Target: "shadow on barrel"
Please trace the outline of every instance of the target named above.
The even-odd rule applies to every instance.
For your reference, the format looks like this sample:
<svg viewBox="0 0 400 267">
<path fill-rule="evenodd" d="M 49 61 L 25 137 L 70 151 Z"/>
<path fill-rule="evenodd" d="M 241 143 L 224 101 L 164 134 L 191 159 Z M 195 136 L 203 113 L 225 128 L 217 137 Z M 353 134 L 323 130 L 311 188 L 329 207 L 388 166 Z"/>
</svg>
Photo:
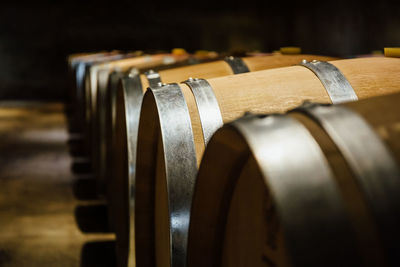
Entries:
<svg viewBox="0 0 400 267">
<path fill-rule="evenodd" d="M 88 242 L 83 245 L 81 252 L 81 256 L 80 267 L 111 267 L 116 266 L 115 247 L 115 241 L 97 241 L 93 242 Z"/>
</svg>

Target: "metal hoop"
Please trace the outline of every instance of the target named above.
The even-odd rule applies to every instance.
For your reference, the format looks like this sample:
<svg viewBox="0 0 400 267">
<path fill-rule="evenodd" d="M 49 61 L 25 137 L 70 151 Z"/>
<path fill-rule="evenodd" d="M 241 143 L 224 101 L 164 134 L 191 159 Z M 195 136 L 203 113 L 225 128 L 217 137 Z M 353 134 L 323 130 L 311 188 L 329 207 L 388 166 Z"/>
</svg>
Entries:
<svg viewBox="0 0 400 267">
<path fill-rule="evenodd" d="M 333 104 L 359 100 L 354 90 L 343 74 L 332 64 L 328 62 L 314 60 L 310 62 L 303 60 L 299 65 L 305 67 L 309 69 L 319 78 L 321 82 L 324 86 L 331 99 Z"/>
<path fill-rule="evenodd" d="M 206 80 L 194 78 L 190 78 L 183 82 L 188 85 L 192 91 L 193 95 L 194 95 L 201 122 L 204 140 L 205 145 L 206 145 L 215 131 L 223 125 L 223 122 L 217 99 L 216 98 L 212 88 Z"/>
</svg>

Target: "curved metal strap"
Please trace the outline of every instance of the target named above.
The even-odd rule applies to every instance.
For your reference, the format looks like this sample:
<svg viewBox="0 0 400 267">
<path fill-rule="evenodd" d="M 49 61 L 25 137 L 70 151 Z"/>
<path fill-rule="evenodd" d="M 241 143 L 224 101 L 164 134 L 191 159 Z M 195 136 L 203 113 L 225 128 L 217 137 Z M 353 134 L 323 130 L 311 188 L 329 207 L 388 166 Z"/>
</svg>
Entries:
<svg viewBox="0 0 400 267">
<path fill-rule="evenodd" d="M 120 79 L 122 80 L 125 76 L 126 75 L 122 72 L 118 71 L 114 71 L 110 76 L 110 80 L 109 84 L 110 88 L 109 97 L 110 97 L 109 101 L 110 105 L 109 108 L 111 113 L 110 114 L 110 118 L 111 120 L 109 126 L 110 124 L 111 128 L 112 132 L 115 128 L 116 114 L 117 93 L 118 83 Z"/>
<path fill-rule="evenodd" d="M 83 90 L 85 74 L 86 69 L 86 65 L 88 65 L 88 63 L 82 62 L 78 62 L 75 69 L 76 82 L 77 94 L 79 96 L 81 96 L 81 91 Z"/>
<path fill-rule="evenodd" d="M 110 65 L 105 63 L 106 64 L 95 65 L 91 66 L 90 69 L 89 75 L 90 75 L 89 79 L 90 83 L 90 106 L 92 114 L 91 114 L 93 117 L 97 115 L 97 105 L 98 83 L 99 71 L 103 69 L 107 69 L 110 68 Z"/>
<path fill-rule="evenodd" d="M 93 162 L 98 181 L 98 186 L 100 194 L 104 194 L 106 190 L 106 130 L 107 102 L 107 93 L 110 75 L 112 68 L 99 68 L 97 76 L 97 96 L 95 106 L 96 104 L 96 114 L 93 131 L 96 135 L 92 137 L 93 145 L 93 150 L 94 162 Z"/>
<path fill-rule="evenodd" d="M 385 246 L 389 246 L 394 261 L 399 262 L 400 248 L 397 243 L 400 238 L 400 172 L 397 164 L 383 142 L 366 121 L 361 116 L 347 108 L 342 106 L 311 105 L 307 108 L 301 108 L 299 109 L 309 116 L 322 126 L 335 143 L 352 170 L 358 183 L 365 195 L 367 201 L 371 209 L 380 230 L 383 235 Z"/>
<path fill-rule="evenodd" d="M 143 89 L 139 73 L 136 69 L 132 69 L 129 74 L 121 79 L 122 85 L 124 92 L 125 107 L 126 117 L 126 127 L 128 143 L 128 147 L 129 175 L 130 179 L 134 179 L 136 167 L 135 168 L 136 160 L 136 148 L 138 133 L 139 121 L 143 96 Z M 134 180 L 130 184 L 134 186 Z"/>
<path fill-rule="evenodd" d="M 303 60 L 299 65 L 303 66 L 309 69 L 319 78 L 321 82 L 324 86 L 331 99 L 333 104 L 359 100 L 354 90 L 350 84 L 338 68 L 337 68 L 332 64 L 327 62 L 314 60 L 311 62 L 306 61 L 308 60 Z"/>
<path fill-rule="evenodd" d="M 183 94 L 178 84 L 165 84 L 155 88 L 151 87 L 157 106 L 160 123 L 162 138 L 168 190 L 168 195 L 170 230 L 171 266 L 181 267 L 186 266 L 186 257 L 190 211 L 195 180 L 197 173 L 197 163 L 194 140 L 189 111 Z"/>
<path fill-rule="evenodd" d="M 99 70 L 104 69 L 110 69 L 111 65 L 108 63 L 116 60 L 121 59 L 125 56 L 121 54 L 116 55 L 112 56 L 109 57 L 96 59 L 94 63 L 99 63 L 99 65 L 95 64 L 91 65 L 89 73 L 90 77 L 90 90 L 91 100 L 90 98 L 92 111 L 95 117 L 96 111 L 96 105 L 98 89 L 97 86 L 98 74 Z"/>
<path fill-rule="evenodd" d="M 238 74 L 243 73 L 250 72 L 249 68 L 247 66 L 241 58 L 230 56 L 231 57 L 227 57 L 223 60 L 229 64 L 234 74 Z"/>
<path fill-rule="evenodd" d="M 192 78 L 187 79 L 189 80 L 184 81 L 191 89 L 195 98 L 201 122 L 204 140 L 205 145 L 206 145 L 215 131 L 223 125 L 223 122 L 217 99 L 216 98 L 212 88 L 206 80 L 202 79 Z"/>
<path fill-rule="evenodd" d="M 82 119 L 83 116 L 83 119 L 86 115 L 84 108 L 85 106 L 84 100 L 85 102 L 85 94 L 84 90 L 85 82 L 85 77 L 88 63 L 84 62 L 78 62 L 75 68 L 76 86 L 76 92 L 75 90 L 76 98 L 76 103 L 77 101 L 76 110 L 78 118 L 78 119 Z M 80 124 L 80 130 L 83 131 L 84 126 Z"/>
<path fill-rule="evenodd" d="M 157 87 L 160 82 L 161 84 L 161 78 L 158 72 L 157 72 L 153 70 L 150 70 L 144 73 L 149 83 L 149 86 L 152 87 Z"/>
<path fill-rule="evenodd" d="M 136 69 L 132 69 L 129 74 L 121 79 L 123 89 L 125 105 L 126 119 L 127 144 L 128 166 L 129 183 L 130 187 L 128 188 L 129 204 L 129 241 L 128 266 L 134 266 L 136 265 L 134 253 L 135 249 L 135 236 L 134 232 L 135 226 L 134 212 L 135 208 L 135 189 L 136 167 L 136 159 L 137 153 L 136 149 L 138 134 L 139 121 L 141 106 L 143 98 L 143 91 L 139 73 Z"/>
<path fill-rule="evenodd" d="M 246 116 L 233 123 L 234 127 L 238 129 L 246 139 L 254 156 L 260 167 L 267 185 L 273 197 L 277 212 L 283 227 L 285 242 L 292 261 L 297 266 L 337 266 L 345 262 L 352 266 L 359 266 L 356 262 L 357 247 L 353 238 L 351 224 L 346 212 L 345 206 L 328 164 L 321 149 L 306 128 L 300 123 L 291 117 L 282 115 L 272 115 L 264 118 L 258 118 L 254 116 Z M 309 253 L 311 249 L 314 253 Z"/>
</svg>

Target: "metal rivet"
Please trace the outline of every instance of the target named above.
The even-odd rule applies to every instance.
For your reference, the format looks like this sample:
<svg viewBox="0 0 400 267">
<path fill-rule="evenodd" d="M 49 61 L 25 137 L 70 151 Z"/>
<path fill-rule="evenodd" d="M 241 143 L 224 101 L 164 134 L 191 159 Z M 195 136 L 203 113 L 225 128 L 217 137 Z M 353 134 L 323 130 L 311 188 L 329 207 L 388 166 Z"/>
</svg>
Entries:
<svg viewBox="0 0 400 267">
<path fill-rule="evenodd" d="M 136 77 L 134 76 L 139 75 L 139 71 L 135 68 L 133 69 L 131 69 L 129 73 L 129 77 Z"/>
<path fill-rule="evenodd" d="M 306 64 L 307 62 L 306 58 L 305 60 L 304 58 L 302 61 L 303 64 Z"/>
<path fill-rule="evenodd" d="M 158 88 L 159 87 L 163 86 L 163 83 L 159 82 L 157 84 Z"/>
<path fill-rule="evenodd" d="M 319 61 L 317 60 L 312 60 L 312 63 L 317 63 Z"/>
<path fill-rule="evenodd" d="M 188 80 L 190 82 L 192 82 L 194 79 L 191 77 L 189 77 Z"/>
</svg>

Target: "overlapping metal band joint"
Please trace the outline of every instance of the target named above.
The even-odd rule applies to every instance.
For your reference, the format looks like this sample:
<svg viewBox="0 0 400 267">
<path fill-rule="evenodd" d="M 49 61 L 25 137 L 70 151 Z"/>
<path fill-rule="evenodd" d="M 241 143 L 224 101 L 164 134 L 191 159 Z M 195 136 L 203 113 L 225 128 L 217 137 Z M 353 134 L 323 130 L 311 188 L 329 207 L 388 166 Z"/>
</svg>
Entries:
<svg viewBox="0 0 400 267">
<path fill-rule="evenodd" d="M 348 81 L 339 69 L 329 62 L 314 60 L 310 62 L 306 60 L 302 60 L 299 65 L 307 68 L 311 70 L 319 79 L 324 86 L 333 104 L 335 104 L 359 100 L 354 90 Z"/>
<path fill-rule="evenodd" d="M 208 82 L 204 79 L 190 78 L 183 82 L 189 86 L 195 98 L 196 103 L 200 118 L 203 134 L 205 146 L 207 144 L 215 131 L 223 125 L 223 122 L 217 99 L 216 98 L 212 88 Z"/>
<path fill-rule="evenodd" d="M 150 70 L 144 73 L 149 83 L 150 87 L 156 87 L 160 82 L 161 84 L 161 78 L 159 73 L 153 70 Z"/>
</svg>

